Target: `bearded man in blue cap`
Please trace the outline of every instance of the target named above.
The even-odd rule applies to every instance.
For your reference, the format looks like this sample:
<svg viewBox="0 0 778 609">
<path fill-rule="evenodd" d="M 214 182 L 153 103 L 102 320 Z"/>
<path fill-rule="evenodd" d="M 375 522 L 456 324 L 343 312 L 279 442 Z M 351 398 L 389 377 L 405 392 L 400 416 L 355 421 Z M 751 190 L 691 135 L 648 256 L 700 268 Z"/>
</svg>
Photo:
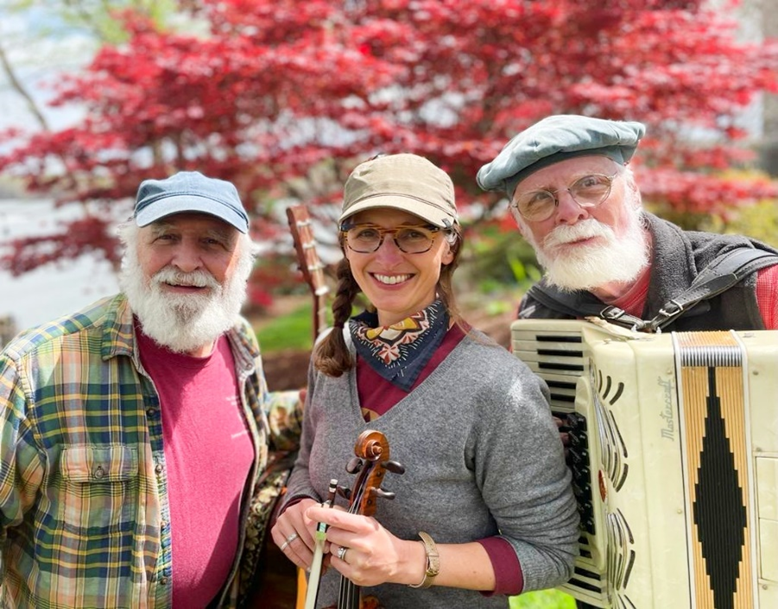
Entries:
<svg viewBox="0 0 778 609">
<path fill-rule="evenodd" d="M 505 191 L 520 232 L 531 244 L 545 273 L 541 281 L 528 291 L 519 308 L 519 318 L 580 318 L 593 315 L 643 331 L 673 330 L 778 329 L 778 252 L 769 246 L 746 237 L 686 231 L 645 211 L 636 179 L 628 164 L 646 130 L 643 124 L 630 121 L 614 121 L 575 115 L 559 115 L 545 118 L 511 139 L 493 161 L 480 168 L 477 179 L 482 189 Z"/>
<path fill-rule="evenodd" d="M 254 255 L 246 212 L 233 184 L 184 171 L 166 179 L 143 181 L 138 191 L 133 219 L 119 228 L 126 249 L 119 282 L 123 293 L 18 335 L 0 355 L 0 524 L 3 542 L 0 604 L 4 607 L 198 608 L 236 606 L 240 564 L 245 547 L 250 501 L 267 466 L 269 449 L 293 449 L 299 433 L 298 393 L 268 394 L 254 332 L 240 314 Z"/>
</svg>

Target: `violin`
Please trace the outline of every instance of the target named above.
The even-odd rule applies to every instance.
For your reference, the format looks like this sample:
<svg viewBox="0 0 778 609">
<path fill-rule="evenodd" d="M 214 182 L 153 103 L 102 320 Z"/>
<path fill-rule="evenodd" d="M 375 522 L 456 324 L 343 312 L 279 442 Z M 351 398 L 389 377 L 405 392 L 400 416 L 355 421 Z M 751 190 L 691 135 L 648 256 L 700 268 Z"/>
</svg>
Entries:
<svg viewBox="0 0 778 609">
<path fill-rule="evenodd" d="M 376 512 L 378 498 L 394 500 L 395 494 L 380 488 L 386 471 L 398 474 L 404 473 L 405 469 L 399 462 L 390 460 L 390 450 L 388 441 L 382 432 L 367 430 L 360 434 L 355 445 L 355 457 L 350 460 L 346 468 L 346 472 L 359 474 L 351 490 L 338 486 L 337 492 L 349 500 L 349 513 L 371 516 Z M 327 609 L 381 609 L 378 600 L 372 596 L 362 597 L 361 588 L 341 574 L 337 605 Z"/>
</svg>

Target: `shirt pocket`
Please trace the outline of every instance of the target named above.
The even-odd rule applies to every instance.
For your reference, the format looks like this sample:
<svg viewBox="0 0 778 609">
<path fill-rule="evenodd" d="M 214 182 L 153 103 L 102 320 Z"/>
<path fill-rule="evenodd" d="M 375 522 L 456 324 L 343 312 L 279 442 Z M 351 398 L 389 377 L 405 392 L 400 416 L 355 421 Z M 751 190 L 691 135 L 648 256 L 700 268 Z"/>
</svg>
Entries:
<svg viewBox="0 0 778 609">
<path fill-rule="evenodd" d="M 63 448 L 60 463 L 60 471 L 65 488 L 60 513 L 64 527 L 80 534 L 103 534 L 111 531 L 128 530 L 133 524 L 138 498 L 138 452 L 136 447 L 121 445 L 83 445 Z"/>
</svg>

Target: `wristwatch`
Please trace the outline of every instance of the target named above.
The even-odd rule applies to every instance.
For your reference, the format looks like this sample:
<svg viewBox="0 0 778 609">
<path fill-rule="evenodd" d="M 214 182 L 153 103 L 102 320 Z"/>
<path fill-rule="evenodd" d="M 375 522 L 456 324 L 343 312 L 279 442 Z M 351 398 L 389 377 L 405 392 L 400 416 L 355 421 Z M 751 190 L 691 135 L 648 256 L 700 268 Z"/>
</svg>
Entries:
<svg viewBox="0 0 778 609">
<path fill-rule="evenodd" d="M 440 566 L 440 561 L 437 547 L 433 539 L 426 532 L 420 531 L 419 536 L 424 546 L 426 555 L 426 566 L 424 579 L 418 584 L 408 584 L 413 588 L 429 588 L 433 584 L 435 577 L 439 574 Z"/>
</svg>

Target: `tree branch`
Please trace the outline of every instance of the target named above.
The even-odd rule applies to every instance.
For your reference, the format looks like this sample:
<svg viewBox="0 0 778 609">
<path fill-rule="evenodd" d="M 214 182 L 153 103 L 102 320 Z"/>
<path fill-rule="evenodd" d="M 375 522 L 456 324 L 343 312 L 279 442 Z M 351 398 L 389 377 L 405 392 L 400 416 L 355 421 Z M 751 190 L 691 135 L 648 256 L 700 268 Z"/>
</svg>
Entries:
<svg viewBox="0 0 778 609">
<path fill-rule="evenodd" d="M 1 43 L 0 46 L 0 63 L 12 87 L 26 102 L 28 109 L 36 119 L 43 130 L 49 132 L 50 129 L 46 119 L 37 105 L 35 101 L 16 76 L 15 72 Z"/>
</svg>

